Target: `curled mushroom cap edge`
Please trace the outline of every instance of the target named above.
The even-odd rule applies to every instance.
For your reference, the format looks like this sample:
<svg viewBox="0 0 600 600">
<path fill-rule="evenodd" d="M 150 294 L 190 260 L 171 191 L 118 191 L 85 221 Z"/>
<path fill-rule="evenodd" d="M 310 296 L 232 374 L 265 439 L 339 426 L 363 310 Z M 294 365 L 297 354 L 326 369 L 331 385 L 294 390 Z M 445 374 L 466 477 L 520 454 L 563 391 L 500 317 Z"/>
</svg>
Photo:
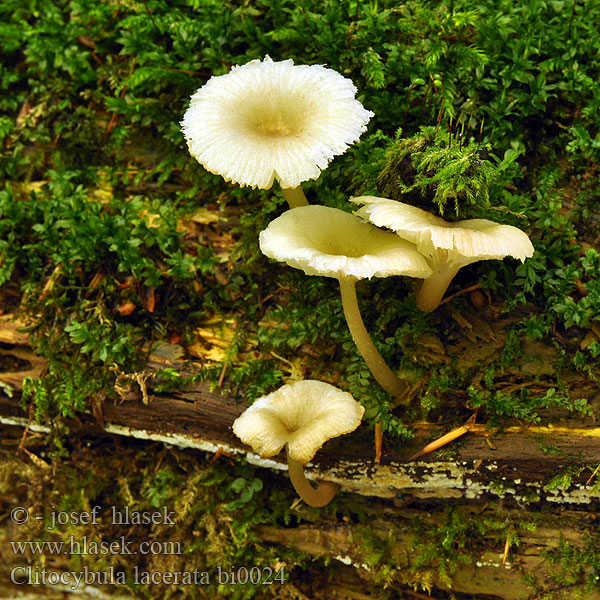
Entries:
<svg viewBox="0 0 600 600">
<path fill-rule="evenodd" d="M 329 503 L 339 488 L 335 483 L 324 481 L 315 489 L 305 477 L 303 465 L 314 457 L 319 448 L 329 439 L 354 431 L 360 424 L 365 409 L 351 395 L 329 384 L 313 380 L 303 380 L 290 384 L 286 384 L 274 392 L 259 399 L 243 413 L 233 424 L 234 433 L 262 457 L 272 457 L 279 453 L 285 445 L 287 454 L 290 478 L 298 494 L 311 506 L 320 507 Z"/>
<path fill-rule="evenodd" d="M 417 249 L 426 257 L 433 271 L 431 275 L 425 278 L 417 293 L 417 302 L 420 308 L 426 312 L 431 312 L 439 305 L 446 290 L 457 272 L 464 266 L 481 260 L 500 259 L 509 256 L 524 262 L 526 258 L 533 256 L 534 248 L 526 233 L 514 226 L 501 224 L 485 219 L 473 219 L 455 222 L 449 222 L 417 207 L 389 199 L 367 196 L 351 198 L 351 202 L 362 206 L 355 214 L 379 227 L 385 227 L 392 230 L 399 236 L 416 244 Z"/>
</svg>

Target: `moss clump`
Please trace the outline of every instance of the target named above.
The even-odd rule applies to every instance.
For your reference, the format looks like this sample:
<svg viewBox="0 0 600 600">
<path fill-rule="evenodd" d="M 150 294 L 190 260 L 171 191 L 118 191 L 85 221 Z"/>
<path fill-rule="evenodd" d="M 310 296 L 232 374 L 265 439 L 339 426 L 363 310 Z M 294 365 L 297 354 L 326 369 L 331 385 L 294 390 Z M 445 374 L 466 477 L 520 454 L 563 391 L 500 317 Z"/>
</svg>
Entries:
<svg viewBox="0 0 600 600">
<path fill-rule="evenodd" d="M 15 457 L 5 459 L 0 466 L 0 492 L 11 506 L 28 506 L 30 518 L 25 525 L 14 526 L 5 542 L 17 540 L 63 544 L 57 553 L 51 545 L 45 545 L 40 553 L 16 546 L 2 570 L 11 570 L 20 565 L 32 565 L 31 569 L 80 573 L 86 568 L 99 574 L 97 581 L 110 575 L 117 587 L 134 591 L 140 598 L 201 598 L 218 596 L 224 598 L 279 598 L 295 566 L 304 564 L 302 556 L 288 549 L 265 545 L 253 531 L 257 524 L 282 524 L 296 518 L 290 513 L 288 496 L 242 461 L 230 459 L 216 463 L 200 453 L 170 451 L 160 445 L 139 443 L 108 437 L 100 443 L 72 438 L 63 458 L 57 453 L 34 466 Z M 199 585 L 174 585 L 171 574 L 190 584 L 194 577 Z M 258 576 L 272 579 L 272 585 L 257 583 Z M 147 515 L 144 522 L 136 522 L 136 515 Z M 31 456 L 40 449 L 29 444 Z M 252 581 L 243 582 L 253 568 Z"/>
<path fill-rule="evenodd" d="M 561 594 L 563 598 L 565 590 L 571 590 L 573 600 L 579 600 L 600 593 L 600 533 L 595 532 L 584 536 L 583 542 L 579 547 L 567 542 L 561 534 L 558 547 L 545 553 L 545 561 L 554 568 L 550 576 L 556 587 L 556 595 Z M 552 600 L 555 594 L 551 592 L 541 596 L 546 600 Z"/>
<path fill-rule="evenodd" d="M 450 132 L 432 127 L 421 127 L 418 133 L 408 137 L 402 137 L 402 130 L 398 131 L 395 140 L 388 140 L 384 155 L 380 151 L 377 167 L 372 163 L 363 169 L 365 180 L 355 182 L 359 193 L 373 189 L 374 182 L 379 196 L 407 203 L 441 216 L 450 221 L 464 219 L 474 216 L 481 216 L 483 210 L 490 205 L 490 190 L 501 175 L 497 165 L 490 161 L 489 145 L 483 145 L 472 139 L 463 144 Z"/>
</svg>

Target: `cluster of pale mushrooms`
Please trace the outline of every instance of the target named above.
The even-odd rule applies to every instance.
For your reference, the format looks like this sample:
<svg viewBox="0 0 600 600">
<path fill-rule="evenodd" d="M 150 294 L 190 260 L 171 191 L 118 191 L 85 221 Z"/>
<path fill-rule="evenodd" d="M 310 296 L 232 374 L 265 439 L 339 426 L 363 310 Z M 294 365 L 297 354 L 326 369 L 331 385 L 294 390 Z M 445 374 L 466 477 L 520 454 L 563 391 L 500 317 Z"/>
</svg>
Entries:
<svg viewBox="0 0 600 600">
<path fill-rule="evenodd" d="M 338 279 L 344 314 L 353 339 L 376 381 L 396 399 L 402 399 L 409 387 L 387 365 L 370 338 L 359 311 L 355 287 L 356 280 L 399 275 L 421 279 L 415 290 L 418 306 L 428 313 L 437 307 L 451 281 L 461 267 L 480 260 L 513 257 L 522 261 L 533 255 L 533 247 L 527 235 L 517 228 L 483 219 L 449 222 L 416 207 L 393 200 L 368 196 L 349 199 L 361 208 L 354 213 L 319 205 L 309 205 L 300 183 L 317 178 L 330 161 L 359 139 L 372 115 L 355 97 L 357 90 L 350 80 L 320 65 L 294 65 L 292 60 L 274 61 L 269 56 L 234 68 L 226 75 L 213 77 L 193 95 L 181 125 L 191 154 L 208 170 L 241 185 L 269 189 L 277 179 L 290 208 L 260 233 L 260 249 L 266 256 L 311 274 Z M 337 492 L 337 484 L 322 482 L 316 490 L 306 479 L 303 467 L 328 439 L 354 431 L 360 423 L 365 409 L 349 394 L 329 384 L 313 380 L 304 380 L 286 385 L 254 402 L 233 424 L 234 433 L 263 458 L 274 457 L 286 446 L 290 478 L 298 494 L 311 506 L 325 506 Z"/>
</svg>

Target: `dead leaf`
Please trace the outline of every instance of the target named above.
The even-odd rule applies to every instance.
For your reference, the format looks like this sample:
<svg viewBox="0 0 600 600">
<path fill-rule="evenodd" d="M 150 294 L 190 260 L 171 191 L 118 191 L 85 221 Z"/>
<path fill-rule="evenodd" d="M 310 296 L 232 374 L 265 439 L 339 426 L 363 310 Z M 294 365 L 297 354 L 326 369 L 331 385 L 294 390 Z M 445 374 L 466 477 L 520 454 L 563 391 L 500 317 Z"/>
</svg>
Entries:
<svg viewBox="0 0 600 600">
<path fill-rule="evenodd" d="M 132 302 L 126 302 L 118 307 L 118 312 L 123 316 L 127 316 L 131 315 L 134 311 L 136 307 L 136 305 Z"/>
<path fill-rule="evenodd" d="M 190 218 L 193 222 L 200 224 L 208 224 L 220 221 L 218 220 L 226 221 L 227 219 L 222 217 L 217 213 L 206 208 L 200 208 L 192 214 Z"/>
</svg>

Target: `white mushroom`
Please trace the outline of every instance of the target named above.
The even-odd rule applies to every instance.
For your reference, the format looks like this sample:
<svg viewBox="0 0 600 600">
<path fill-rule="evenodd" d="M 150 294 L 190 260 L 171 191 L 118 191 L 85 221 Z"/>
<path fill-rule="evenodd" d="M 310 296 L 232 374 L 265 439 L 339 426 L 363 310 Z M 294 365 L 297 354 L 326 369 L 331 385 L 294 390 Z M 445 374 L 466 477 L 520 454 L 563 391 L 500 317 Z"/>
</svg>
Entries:
<svg viewBox="0 0 600 600">
<path fill-rule="evenodd" d="M 322 445 L 329 439 L 354 431 L 360 423 L 365 410 L 351 395 L 329 384 L 313 380 L 303 380 L 283 386 L 274 392 L 255 401 L 233 424 L 233 431 L 244 443 L 249 445 L 263 458 L 275 456 L 286 446 L 290 478 L 300 497 L 310 506 L 321 507 L 329 503 L 337 491 L 338 485 L 330 482 L 322 482 L 316 490 L 307 480 L 304 473 L 304 465 L 311 460 Z"/>
<path fill-rule="evenodd" d="M 387 365 L 374 345 L 364 325 L 357 302 L 355 283 L 357 279 L 395 275 L 404 275 L 412 277 L 428 277 L 432 270 L 414 245 L 390 233 L 376 229 L 355 216 L 340 210 L 323 206 L 314 205 L 291 209 L 273 221 L 260 235 L 260 246 L 263 253 L 269 257 L 304 271 L 308 275 L 320 275 L 339 279 L 344 312 L 352 337 L 375 379 L 390 394 L 400 398 L 408 386 L 399 379 Z"/>
<path fill-rule="evenodd" d="M 277 178 L 290 206 L 306 205 L 307 201 L 300 187 L 301 182 L 317 178 L 333 157 L 342 153 L 360 137 L 373 113 L 364 109 L 355 98 L 356 89 L 352 82 L 335 71 L 319 65 L 294 65 L 292 59 L 276 62 L 267 55 L 263 61 L 254 60 L 242 66 L 234 66 L 228 74 L 212 78 L 194 94 L 181 124 L 190 152 L 206 169 L 240 185 L 269 189 Z"/>
<path fill-rule="evenodd" d="M 416 244 L 417 248 L 427 259 L 433 271 L 430 277 L 425 278 L 421 286 L 417 291 L 417 303 L 424 312 L 431 312 L 439 305 L 446 290 L 457 272 L 464 266 L 481 260 L 498 259 L 510 256 L 523 261 L 535 253 L 532 243 L 524 232 L 513 226 L 500 224 L 484 219 L 473 219 L 455 222 L 449 222 L 417 207 L 392 200 L 368 196 L 352 198 L 353 203 L 364 205 L 355 214 L 378 226 L 389 228 L 402 238 Z"/>
</svg>

